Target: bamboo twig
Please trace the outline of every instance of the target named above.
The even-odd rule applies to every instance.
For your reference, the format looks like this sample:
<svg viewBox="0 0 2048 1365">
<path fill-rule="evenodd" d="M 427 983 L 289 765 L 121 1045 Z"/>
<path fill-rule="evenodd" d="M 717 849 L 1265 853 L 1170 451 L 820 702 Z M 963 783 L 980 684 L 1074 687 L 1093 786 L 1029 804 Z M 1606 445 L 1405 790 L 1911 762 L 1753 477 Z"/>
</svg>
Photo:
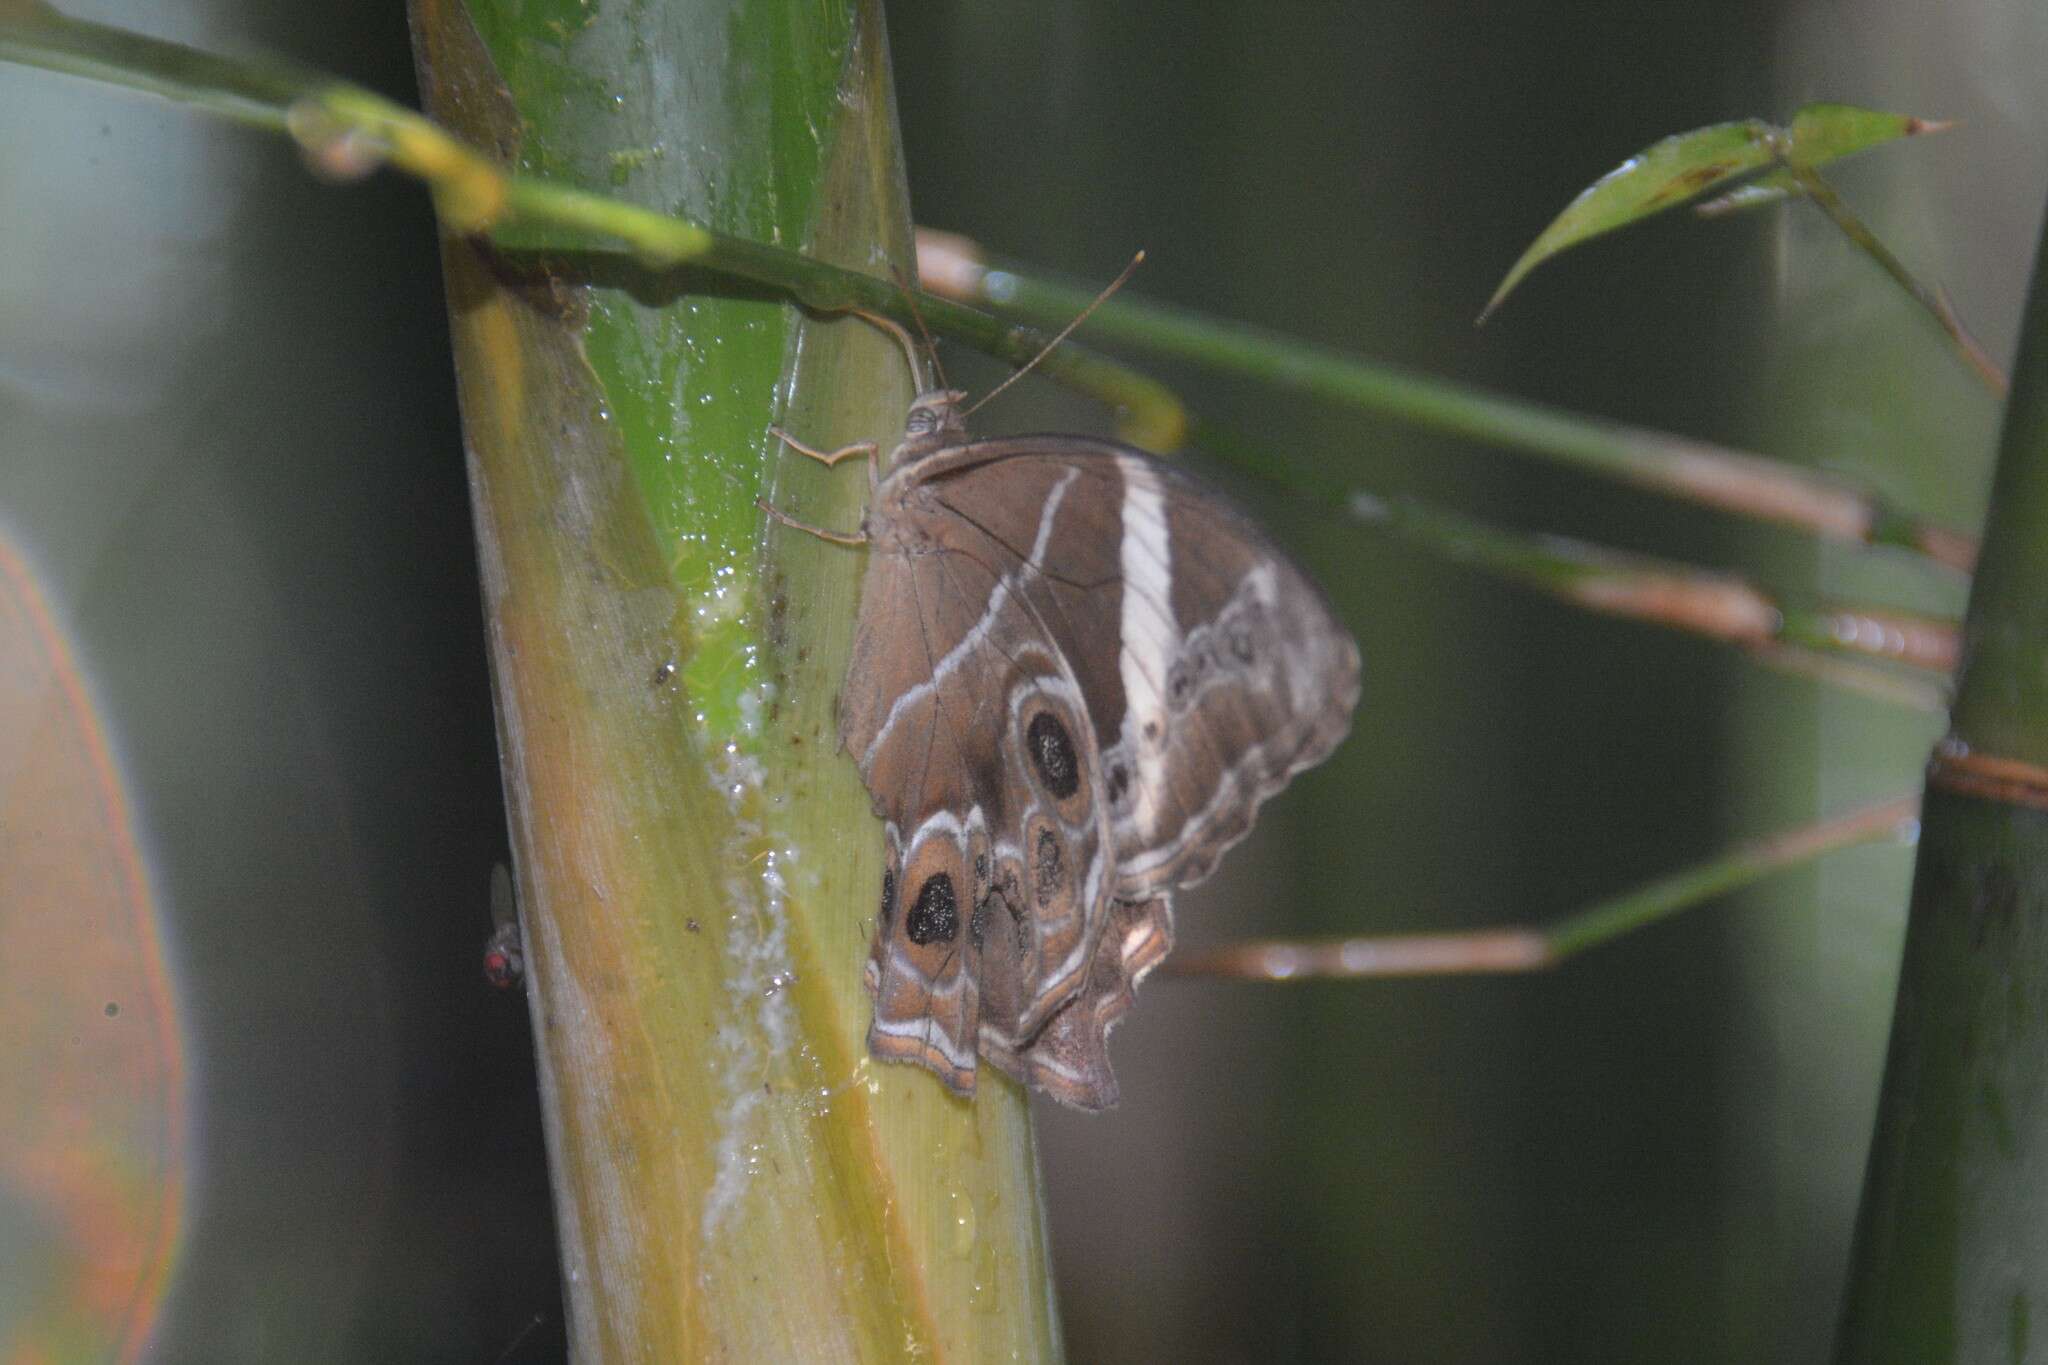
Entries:
<svg viewBox="0 0 2048 1365">
<path fill-rule="evenodd" d="M 1740 578 L 1645 556 L 1628 555 L 1566 537 L 1515 532 L 1409 498 L 1387 500 L 1351 487 L 1314 466 L 1275 459 L 1263 446 L 1230 429 L 1204 424 L 1194 434 L 1202 448 L 1267 482 L 1392 534 L 1424 552 L 1543 592 L 1584 611 L 1647 622 L 1734 646 L 1763 666 L 1917 710 L 1943 710 L 1958 648 L 1953 621 L 1855 604 L 1809 604 L 1785 601 Z"/>
<path fill-rule="evenodd" d="M 1026 364 L 1045 347 L 1043 333 L 999 321 L 955 301 L 969 297 L 1056 323 L 1074 316 L 1088 301 L 1078 292 L 983 267 L 973 245 L 937 233 L 920 235 L 920 274 L 945 297 L 919 295 L 915 307 L 893 283 L 710 230 L 700 224 L 505 169 L 419 115 L 353 86 L 276 61 L 260 66 L 66 16 L 36 0 L 13 0 L 0 11 L 0 58 L 127 87 L 296 138 L 314 164 L 332 174 L 362 174 L 383 161 L 428 183 L 438 211 L 456 231 L 487 233 L 503 249 L 558 253 L 621 244 L 651 269 L 690 265 L 777 288 L 819 312 L 870 310 L 910 324 L 920 309 L 938 330 L 1015 364 Z M 1907 547 L 1949 567 L 1967 571 L 1976 553 L 1972 539 L 1887 506 L 1874 495 L 1801 470 L 1720 446 L 1577 416 L 1127 298 L 1106 307 L 1096 327 L 1127 340 L 1440 430 L 1547 457 L 1731 512 L 1789 524 L 1826 538 Z M 1189 418 L 1170 389 L 1070 344 L 1045 358 L 1047 373 L 1122 410 L 1126 438 L 1152 449 L 1176 449 L 1187 436 Z"/>
<path fill-rule="evenodd" d="M 1935 680 L 1873 667 L 1837 655 L 1823 654 L 1793 645 L 1762 645 L 1749 650 L 1749 657 L 1760 665 L 1791 676 L 1803 678 L 1892 705 L 1933 713 L 1945 711 L 1952 698 L 1952 683 L 1946 678 Z"/>
<path fill-rule="evenodd" d="M 1432 553 L 1503 576 L 1590 611 L 1652 623 L 1754 651 L 1787 648 L 1900 664 L 1944 674 L 1952 672 L 1958 655 L 1955 623 L 1909 613 L 1849 605 L 1808 606 L 1779 598 L 1742 579 L 1651 557 L 1625 554 L 1566 537 L 1522 535 L 1408 499 L 1384 502 L 1365 494 L 1354 494 L 1349 509 L 1359 520 L 1385 528 Z"/>
<path fill-rule="evenodd" d="M 622 245 L 653 270 L 690 265 L 777 287 L 819 312 L 864 310 L 914 322 L 920 311 L 944 332 L 1021 365 L 1042 354 L 1046 338 L 941 297 L 908 295 L 896 284 L 710 230 L 689 220 L 511 171 L 417 113 L 361 89 L 279 62 L 253 64 L 71 18 L 35 0 L 16 0 L 0 13 L 0 57 L 121 85 L 293 137 L 323 173 L 356 177 L 386 163 L 427 183 L 443 220 L 459 231 L 487 234 L 505 250 L 552 253 Z M 1755 457 L 1578 418 L 1321 353 L 1298 344 L 1138 304 L 1134 315 L 1194 329 L 1186 344 L 1227 333 L 1226 355 L 1264 346 L 1268 379 L 1380 396 L 1411 418 L 1605 468 L 1623 478 L 1849 539 L 1911 545 L 1940 562 L 1966 568 L 1974 549 L 1965 538 L 1887 511 L 1865 495 Z M 1472 562 L 1521 565 L 1516 576 L 1588 608 L 1660 622 L 1744 645 L 1768 663 L 1914 704 L 1940 704 L 1926 687 L 1811 654 L 1870 653 L 1944 671 L 1953 651 L 1951 627 L 1867 610 L 1793 612 L 1730 580 L 1643 563 L 1629 566 L 1588 546 L 1557 540 L 1544 552 L 1467 522 L 1434 536 L 1421 529 L 1432 517 L 1448 528 L 1447 515 L 1406 508 L 1398 517 L 1413 538 Z M 1173 448 L 1188 434 L 1191 421 L 1169 389 L 1070 344 L 1043 355 L 1049 373 L 1127 412 L 1126 436 L 1151 448 Z M 1015 302 L 1023 283 L 982 267 L 970 245 L 930 233 L 920 236 L 920 269 L 945 292 Z M 1355 496 L 1325 499 L 1358 511 Z"/>
<path fill-rule="evenodd" d="M 1162 973 L 1181 977 L 1202 976 L 1273 982 L 1316 979 L 1371 979 L 1421 976 L 1524 973 L 1548 969 L 1574 956 L 1823 855 L 1859 845 L 1882 842 L 1911 843 L 1917 832 L 1919 797 L 1897 798 L 1736 846 L 1724 854 L 1586 908 L 1548 927 L 1518 926 L 1450 933 L 1352 937 L 1326 940 L 1258 940 L 1183 954 L 1164 963 Z"/>
<path fill-rule="evenodd" d="M 894 281 L 828 265 L 791 251 L 719 233 L 687 219 L 509 170 L 424 117 L 360 88 L 270 58 L 260 65 L 66 16 L 38 0 L 5 0 L 0 5 L 0 59 L 74 75 L 160 97 L 298 140 L 313 165 L 327 173 L 356 177 L 384 163 L 426 182 L 442 220 L 457 233 L 486 235 L 502 250 L 563 256 L 625 248 L 646 268 L 664 270 L 686 265 L 780 290 L 807 308 L 824 313 L 867 311 L 911 323 L 912 307 Z M 1078 346 L 1066 345 L 1046 356 L 1043 371 L 1120 411 L 1125 438 L 1150 449 L 1172 450 L 1183 441 L 1188 421 L 1177 397 L 1162 384 Z M 1022 366 L 1045 348 L 1046 335 L 937 297 L 919 297 L 916 304 L 934 328 L 994 356 Z"/>
<path fill-rule="evenodd" d="M 1791 158 L 1780 161 L 1809 197 L 1849 240 L 1871 257 L 1944 331 L 1954 348 L 1996 398 L 2004 399 L 2010 390 L 2008 376 L 1963 324 L 1945 293 L 1924 283 L 1855 214 L 1832 185 L 1813 168 Z"/>
<path fill-rule="evenodd" d="M 1096 335 L 1447 434 L 1487 442 L 1735 514 L 1786 525 L 1826 539 L 1907 549 L 1965 573 L 1974 561 L 1975 540 L 1889 505 L 1873 493 L 1814 472 L 1723 446 L 1576 415 L 1185 310 L 1142 301 L 1126 294 L 1104 306 L 1092 324 Z M 1070 315 L 1091 296 L 1079 288 L 986 265 L 980 247 L 964 238 L 925 230 L 919 233 L 920 272 L 927 289 L 1041 323 Z"/>
</svg>

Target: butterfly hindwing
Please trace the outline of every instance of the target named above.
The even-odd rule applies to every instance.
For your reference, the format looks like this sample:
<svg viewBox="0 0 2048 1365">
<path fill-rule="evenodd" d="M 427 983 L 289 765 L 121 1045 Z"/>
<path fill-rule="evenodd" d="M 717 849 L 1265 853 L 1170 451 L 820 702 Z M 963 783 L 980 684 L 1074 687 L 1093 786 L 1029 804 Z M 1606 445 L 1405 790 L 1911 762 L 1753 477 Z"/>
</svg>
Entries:
<svg viewBox="0 0 2048 1365">
<path fill-rule="evenodd" d="M 1107 923 L 1092 955 L 1090 974 L 1083 990 L 1053 1015 L 1042 1030 L 1019 1048 L 984 1032 L 983 1052 L 1008 1073 L 1074 1107 L 1095 1111 L 1115 1105 L 1119 1093 L 1106 1048 L 1109 1030 L 1135 1003 L 1135 984 L 1168 953 L 1172 944 L 1172 918 L 1169 900 L 1163 896 L 1141 904 L 1112 899 Z"/>
<path fill-rule="evenodd" d="M 871 600 L 907 604 L 913 619 L 863 617 L 840 706 L 841 739 L 857 761 L 889 833 L 886 889 L 905 908 L 925 897 L 956 904 L 958 934 L 942 945 L 917 941 L 923 923 L 906 911 L 879 923 L 869 970 L 878 1005 L 870 1043 L 881 1055 L 924 1062 L 962 1093 L 971 1090 L 977 1045 L 1029 1083 L 1030 1066 L 1006 1066 L 1086 982 L 1102 920 L 1097 910 L 1113 876 L 1107 818 L 1099 799 L 1099 761 L 1080 687 L 1047 638 L 1023 592 L 1029 565 L 997 562 L 974 530 L 943 514 L 932 523 L 898 508 L 899 524 L 920 540 L 916 553 L 877 550 L 864 591 Z M 972 986 L 954 984 L 963 970 Z"/>
</svg>

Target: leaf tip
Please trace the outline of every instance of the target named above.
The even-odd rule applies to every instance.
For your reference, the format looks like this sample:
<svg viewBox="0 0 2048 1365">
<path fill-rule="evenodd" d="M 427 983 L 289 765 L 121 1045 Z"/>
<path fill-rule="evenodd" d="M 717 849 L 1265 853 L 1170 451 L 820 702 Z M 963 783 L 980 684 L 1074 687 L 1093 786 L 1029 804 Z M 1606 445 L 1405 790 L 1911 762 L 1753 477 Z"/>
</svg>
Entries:
<svg viewBox="0 0 2048 1365">
<path fill-rule="evenodd" d="M 1513 265 L 1475 319 L 1474 324 L 1475 329 L 1485 325 L 1523 278 L 1541 259 L 1537 254 L 1537 246 L 1533 246 Z"/>
</svg>

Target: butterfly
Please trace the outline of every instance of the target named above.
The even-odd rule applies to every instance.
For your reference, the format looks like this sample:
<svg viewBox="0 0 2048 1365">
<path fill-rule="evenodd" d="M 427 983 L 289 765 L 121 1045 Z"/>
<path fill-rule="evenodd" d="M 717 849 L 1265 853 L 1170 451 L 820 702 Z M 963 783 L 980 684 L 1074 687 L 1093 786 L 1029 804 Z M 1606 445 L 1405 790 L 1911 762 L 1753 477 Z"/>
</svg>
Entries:
<svg viewBox="0 0 2048 1365">
<path fill-rule="evenodd" d="M 979 1058 L 1068 1106 L 1099 1111 L 1119 1098 L 1106 1038 L 1173 943 L 1172 892 L 1200 881 L 1250 828 L 1259 805 L 1343 740 L 1360 692 L 1360 653 L 1315 582 L 1226 497 L 1180 468 L 1130 447 L 1073 434 L 969 439 L 960 390 L 929 388 L 911 403 L 902 440 L 882 463 L 874 442 L 822 453 L 774 431 L 795 450 L 825 462 L 866 455 L 872 495 L 858 535 L 836 534 L 763 509 L 798 529 L 870 549 L 856 631 L 838 706 L 839 732 L 884 825 L 886 861 L 865 981 L 875 1007 L 867 1044 L 875 1057 L 925 1066 L 960 1096 L 973 1094 Z"/>
</svg>

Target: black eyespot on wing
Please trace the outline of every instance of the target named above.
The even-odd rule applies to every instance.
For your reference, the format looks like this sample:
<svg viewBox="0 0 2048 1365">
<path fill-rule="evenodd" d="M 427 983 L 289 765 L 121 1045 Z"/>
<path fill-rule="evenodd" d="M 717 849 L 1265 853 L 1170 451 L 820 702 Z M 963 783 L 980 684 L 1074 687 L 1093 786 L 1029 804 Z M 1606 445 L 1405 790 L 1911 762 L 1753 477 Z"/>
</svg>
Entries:
<svg viewBox="0 0 2048 1365">
<path fill-rule="evenodd" d="M 1040 711 L 1029 723 L 1026 734 L 1027 750 L 1042 782 L 1055 798 L 1065 800 L 1078 790 L 1080 778 L 1079 765 L 1070 735 L 1057 717 L 1048 711 Z"/>
<path fill-rule="evenodd" d="M 920 946 L 940 941 L 952 941 L 958 934 L 960 923 L 956 893 L 949 874 L 940 871 L 926 880 L 906 918 L 905 930 L 912 942 Z"/>
<path fill-rule="evenodd" d="M 1122 761 L 1111 762 L 1107 772 L 1107 781 L 1112 802 L 1120 804 L 1128 792 L 1131 776 L 1128 766 Z"/>
<path fill-rule="evenodd" d="M 885 870 L 879 910 L 879 922 L 885 930 L 892 922 L 896 908 L 897 888 L 894 869 Z"/>
<path fill-rule="evenodd" d="M 987 928 L 992 913 L 990 899 L 983 899 L 974 908 L 969 918 L 968 930 L 971 943 L 977 951 L 982 949 Z"/>
<path fill-rule="evenodd" d="M 1050 902 L 1060 889 L 1063 869 L 1063 855 L 1059 837 L 1050 828 L 1040 828 L 1034 851 L 1035 888 L 1037 899 L 1041 907 Z"/>
</svg>

